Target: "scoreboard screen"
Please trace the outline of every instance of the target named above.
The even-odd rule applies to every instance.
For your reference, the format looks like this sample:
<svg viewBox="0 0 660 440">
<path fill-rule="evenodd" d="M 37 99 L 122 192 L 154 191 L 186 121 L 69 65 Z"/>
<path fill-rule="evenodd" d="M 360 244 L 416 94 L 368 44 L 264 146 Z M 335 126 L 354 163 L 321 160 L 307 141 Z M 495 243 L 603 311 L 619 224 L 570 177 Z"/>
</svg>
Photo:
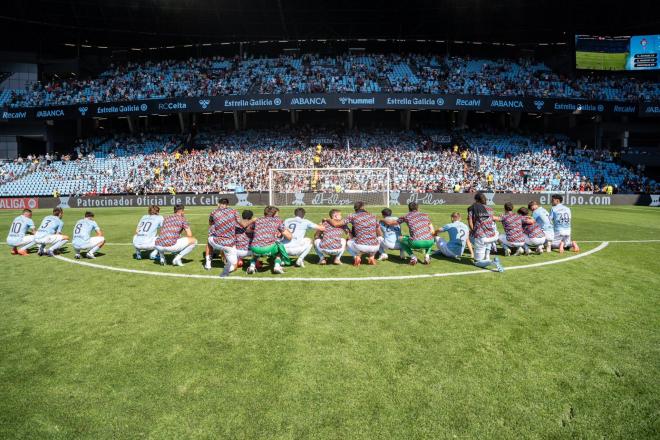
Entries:
<svg viewBox="0 0 660 440">
<path fill-rule="evenodd" d="M 660 35 L 620 36 L 605 36 L 577 35 L 575 39 L 576 47 L 576 65 L 577 69 L 601 70 L 628 70 L 632 71 L 643 70 L 660 70 L 658 58 L 660 54 Z"/>
<path fill-rule="evenodd" d="M 653 70 L 660 69 L 658 62 L 658 57 L 660 53 L 660 35 L 649 35 L 645 36 L 633 36 L 630 38 L 629 51 L 627 59 L 626 70 Z"/>
</svg>

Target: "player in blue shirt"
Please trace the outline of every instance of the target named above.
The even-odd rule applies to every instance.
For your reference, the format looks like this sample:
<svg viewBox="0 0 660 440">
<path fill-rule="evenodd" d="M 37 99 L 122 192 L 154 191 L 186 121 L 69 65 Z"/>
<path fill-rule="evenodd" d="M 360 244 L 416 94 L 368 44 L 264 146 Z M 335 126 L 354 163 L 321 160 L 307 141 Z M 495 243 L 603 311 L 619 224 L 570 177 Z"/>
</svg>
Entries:
<svg viewBox="0 0 660 440">
<path fill-rule="evenodd" d="M 460 259 L 466 246 L 468 249 L 472 258 L 474 258 L 474 252 L 471 243 L 469 239 L 470 231 L 468 226 L 460 221 L 461 217 L 460 213 L 456 212 L 451 214 L 452 222 L 435 231 L 436 236 L 446 231 L 450 237 L 448 242 L 440 237 L 436 238 L 436 243 L 438 250 L 435 254 L 440 254 L 449 258 Z"/>
<path fill-rule="evenodd" d="M 58 207 L 53 209 L 53 214 L 48 216 L 43 219 L 40 226 L 35 235 L 35 241 L 39 246 L 39 251 L 38 253 L 40 256 L 45 254 L 50 257 L 54 256 L 54 253 L 68 242 L 69 237 L 61 233 L 64 225 L 62 220 L 63 214 L 63 209 Z M 46 251 L 46 245 L 50 245 L 50 246 Z"/>
<path fill-rule="evenodd" d="M 149 258 L 154 261 L 158 256 L 158 252 L 155 248 L 155 242 L 159 231 L 163 224 L 164 219 L 163 216 L 159 215 L 160 208 L 156 205 L 151 205 L 148 209 L 148 214 L 141 217 L 136 229 L 133 239 L 133 245 L 135 249 L 134 258 L 138 260 L 142 259 L 141 251 L 152 251 Z"/>
<path fill-rule="evenodd" d="M 398 217 L 393 217 L 391 209 L 386 208 L 381 211 L 383 219 L 379 222 L 381 230 L 383 234 L 383 240 L 380 246 L 380 254 L 378 258 L 379 261 L 387 260 L 388 258 L 387 250 L 399 250 L 401 259 L 405 258 L 404 252 L 400 245 L 401 229 L 400 224 L 390 225 L 384 222 L 387 221 L 397 222 Z"/>
<path fill-rule="evenodd" d="M 545 251 L 550 253 L 552 243 L 554 240 L 554 228 L 551 220 L 548 211 L 537 202 L 532 200 L 528 205 L 528 209 L 532 212 L 532 217 L 535 222 L 540 226 L 543 231 L 545 235 L 546 240 L 545 245 Z"/>
<path fill-rule="evenodd" d="M 558 249 L 559 253 L 563 253 L 565 249 L 571 249 L 575 252 L 579 252 L 580 250 L 576 242 L 571 239 L 571 223 L 572 217 L 571 210 L 563 204 L 563 197 L 558 194 L 551 195 L 551 202 L 552 206 L 550 214 L 554 228 L 554 240 L 551 247 Z"/>
<path fill-rule="evenodd" d="M 94 219 L 94 215 L 91 211 L 87 211 L 83 219 L 79 220 L 74 227 L 74 233 L 72 243 L 74 249 L 76 253 L 74 258 L 79 259 L 81 258 L 81 251 L 88 250 L 86 257 L 90 259 L 95 259 L 95 253 L 105 244 L 105 238 L 103 237 L 103 233 Z M 96 233 L 96 237 L 91 237 L 91 233 L 95 231 Z"/>
<path fill-rule="evenodd" d="M 35 226 L 32 217 L 32 211 L 29 209 L 24 209 L 22 214 L 14 219 L 11 225 L 6 241 L 8 245 L 12 247 L 11 254 L 14 255 L 28 255 L 28 249 L 35 245 L 34 240 L 34 235 Z"/>
</svg>

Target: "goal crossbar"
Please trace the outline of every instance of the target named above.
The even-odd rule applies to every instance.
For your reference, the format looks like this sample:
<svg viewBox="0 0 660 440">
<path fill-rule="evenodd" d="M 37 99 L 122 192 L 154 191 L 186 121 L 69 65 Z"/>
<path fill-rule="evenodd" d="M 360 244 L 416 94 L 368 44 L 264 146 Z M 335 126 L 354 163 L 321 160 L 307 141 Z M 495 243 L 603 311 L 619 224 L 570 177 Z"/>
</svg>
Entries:
<svg viewBox="0 0 660 440">
<path fill-rule="evenodd" d="M 365 195 L 382 194 L 372 203 L 368 202 L 372 199 L 366 200 L 367 204 L 372 204 L 390 206 L 390 169 L 385 167 L 364 168 L 356 167 L 343 167 L 299 168 L 271 168 L 268 172 L 269 205 L 296 205 L 307 204 L 302 200 L 306 200 L 313 204 L 332 204 L 333 200 L 339 204 L 346 204 L 347 199 L 360 199 L 360 193 Z M 372 188 L 360 188 L 340 189 L 336 191 L 320 190 L 314 189 L 311 180 L 328 174 L 338 176 L 342 174 L 350 176 L 364 175 L 370 173 L 379 177 L 370 182 Z M 295 190 L 285 187 L 280 187 L 276 181 L 276 176 L 284 174 L 290 176 L 298 172 L 301 179 L 310 178 L 309 188 Z M 334 197 L 326 197 L 330 193 L 334 193 Z"/>
</svg>

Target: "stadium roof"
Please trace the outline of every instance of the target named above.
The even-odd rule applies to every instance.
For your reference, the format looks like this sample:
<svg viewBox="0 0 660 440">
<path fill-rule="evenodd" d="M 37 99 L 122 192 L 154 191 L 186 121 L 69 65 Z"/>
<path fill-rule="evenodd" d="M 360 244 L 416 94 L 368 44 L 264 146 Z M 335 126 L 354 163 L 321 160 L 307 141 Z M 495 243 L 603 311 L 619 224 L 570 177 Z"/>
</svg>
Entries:
<svg viewBox="0 0 660 440">
<path fill-rule="evenodd" d="M 53 46 L 68 43 L 124 48 L 242 41 L 363 38 L 440 39 L 460 39 L 511 42 L 565 41 L 574 33 L 629 34 L 651 32 L 660 33 L 660 23 L 649 10 L 653 2 L 646 2 L 648 7 L 631 6 L 628 2 L 617 1 L 541 0 L 476 0 L 368 1 L 337 0 L 320 2 L 305 0 L 14 0 L 4 3 L 0 19 L 3 35 L 1 49 L 37 50 L 46 51 Z"/>
</svg>

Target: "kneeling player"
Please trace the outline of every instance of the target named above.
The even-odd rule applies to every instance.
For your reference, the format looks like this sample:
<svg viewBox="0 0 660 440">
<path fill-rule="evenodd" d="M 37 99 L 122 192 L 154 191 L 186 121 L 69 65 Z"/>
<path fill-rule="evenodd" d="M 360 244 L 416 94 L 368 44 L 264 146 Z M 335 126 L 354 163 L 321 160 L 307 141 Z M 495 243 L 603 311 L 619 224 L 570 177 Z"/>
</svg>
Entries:
<svg viewBox="0 0 660 440">
<path fill-rule="evenodd" d="M 224 198 L 219 201 L 218 207 L 209 215 L 209 234 L 206 253 L 205 269 L 210 270 L 212 254 L 215 251 L 223 252 L 225 263 L 221 277 L 226 277 L 238 267 L 238 261 L 236 243 L 236 233 L 238 228 L 249 226 L 253 221 L 242 219 L 238 212 L 234 209 L 229 207 L 229 203 L 228 199 Z"/>
<path fill-rule="evenodd" d="M 455 212 L 451 214 L 452 223 L 446 224 L 435 232 L 436 237 L 443 232 L 447 232 L 449 236 L 449 243 L 440 237 L 437 237 L 436 242 L 438 250 L 435 254 L 440 254 L 446 257 L 456 259 L 460 259 L 466 246 L 468 249 L 472 258 L 474 258 L 474 252 L 469 237 L 469 227 L 460 221 L 461 217 L 460 213 Z"/>
<path fill-rule="evenodd" d="M 517 249 L 515 255 L 520 255 L 524 252 L 525 240 L 522 225 L 522 218 L 517 214 L 513 212 L 513 204 L 510 202 L 506 202 L 504 206 L 505 213 L 500 219 L 503 225 L 505 233 L 499 235 L 499 239 L 504 249 L 504 256 L 510 256 L 512 247 Z"/>
<path fill-rule="evenodd" d="M 140 220 L 137 226 L 135 234 L 133 238 L 133 245 L 135 249 L 135 253 L 134 257 L 138 260 L 142 259 L 141 253 L 144 251 L 152 251 L 150 255 L 150 260 L 155 260 L 158 256 L 158 252 L 155 248 L 155 243 L 158 231 L 163 225 L 163 217 L 159 214 L 160 208 L 156 205 L 151 205 L 148 210 L 148 215 L 144 215 Z"/>
<path fill-rule="evenodd" d="M 68 242 L 69 237 L 61 233 L 64 225 L 62 220 L 63 214 L 63 209 L 58 207 L 53 209 L 53 214 L 44 218 L 35 236 L 35 242 L 39 245 L 39 249 L 38 253 L 40 256 L 45 254 L 50 257 L 54 256 L 54 253 Z M 50 245 L 50 247 L 46 251 L 46 245 Z"/>
<path fill-rule="evenodd" d="M 355 213 L 351 214 L 345 219 L 339 222 L 330 219 L 327 221 L 337 227 L 344 226 L 350 223 L 353 228 L 353 238 L 347 242 L 347 248 L 354 260 L 353 265 L 358 268 L 361 263 L 361 254 L 367 254 L 368 258 L 367 260 L 369 265 L 376 265 L 375 254 L 379 251 L 382 240 L 382 232 L 376 217 L 371 214 L 364 209 L 365 204 L 361 201 L 357 201 L 354 205 L 354 209 Z"/>
<path fill-rule="evenodd" d="M 94 214 L 89 211 L 85 213 L 84 217 L 75 224 L 72 245 L 75 251 L 75 259 L 81 259 L 81 251 L 87 250 L 86 257 L 90 259 L 95 259 L 95 253 L 105 244 L 105 239 L 101 230 L 98 225 L 94 220 Z M 96 236 L 91 238 L 91 232 L 96 231 Z"/>
<path fill-rule="evenodd" d="M 383 261 L 388 259 L 387 250 L 399 250 L 400 258 L 404 260 L 404 252 L 399 241 L 401 236 L 401 228 L 398 223 L 394 224 L 398 219 L 397 217 L 393 217 L 391 209 L 386 208 L 381 211 L 383 218 L 380 222 L 380 226 L 383 236 L 383 240 L 380 246 L 380 254 L 378 258 L 379 261 Z"/>
<path fill-rule="evenodd" d="M 291 232 L 293 238 L 281 240 L 289 257 L 296 256 L 297 258 L 295 265 L 299 267 L 304 267 L 304 258 L 308 255 L 312 248 L 312 239 L 305 237 L 307 230 L 311 229 L 316 230 L 323 230 L 324 228 L 304 218 L 306 211 L 302 208 L 296 208 L 294 212 L 295 217 L 286 219 L 284 222 L 285 227 Z"/>
<path fill-rule="evenodd" d="M 341 265 L 341 257 L 346 248 L 347 242 L 345 237 L 350 237 L 350 234 L 346 226 L 335 226 L 328 222 L 323 222 L 324 231 L 318 230 L 316 231 L 314 243 L 317 254 L 319 257 L 319 264 L 326 265 L 326 256 L 330 256 L 334 257 L 334 265 Z M 330 219 L 339 223 L 342 219 L 341 211 L 334 209 L 329 212 Z"/>
<path fill-rule="evenodd" d="M 280 235 L 290 240 L 292 236 L 291 232 L 285 227 L 283 222 L 277 215 L 279 208 L 272 206 L 267 206 L 264 211 L 264 217 L 258 218 L 254 223 L 254 236 L 250 249 L 254 256 L 247 270 L 248 275 L 256 272 L 256 263 L 260 257 L 270 257 L 274 258 L 273 273 L 280 274 L 284 273 L 281 263 L 290 264 L 290 259 L 282 243 L 279 241 Z"/>
<path fill-rule="evenodd" d="M 241 225 L 237 226 L 235 231 L 236 239 L 236 245 L 237 267 L 243 267 L 243 259 L 252 256 L 252 252 L 249 250 L 251 245 L 254 233 L 254 227 L 252 222 L 249 225 L 245 227 Z M 242 219 L 248 222 L 252 220 L 254 213 L 250 210 L 244 210 L 242 213 Z"/>
<path fill-rule="evenodd" d="M 412 202 L 408 204 L 409 212 L 395 221 L 398 224 L 407 223 L 409 231 L 409 236 L 402 236 L 400 239 L 401 246 L 406 253 L 411 257 L 410 264 L 414 266 L 417 262 L 417 258 L 414 254 L 414 250 L 419 250 L 423 251 L 424 257 L 424 264 L 430 264 L 430 252 L 434 244 L 434 231 L 433 226 L 427 214 L 418 212 L 418 203 Z M 385 223 L 392 224 L 391 220 Z"/>
<path fill-rule="evenodd" d="M 554 231 L 552 223 L 549 214 L 546 209 L 539 205 L 539 203 L 535 201 L 530 201 L 527 208 L 531 211 L 533 220 L 537 223 L 542 230 L 543 230 L 546 241 L 545 242 L 545 252 L 551 252 L 551 247 L 554 240 Z"/>
<path fill-rule="evenodd" d="M 476 267 L 487 268 L 494 264 L 497 268 L 498 272 L 503 272 L 504 268 L 501 264 L 499 258 L 495 257 L 491 262 L 490 257 L 491 245 L 499 238 L 497 234 L 494 222 L 500 219 L 493 215 L 493 210 L 487 204 L 486 196 L 482 193 L 477 193 L 475 196 L 475 202 L 468 209 L 468 222 L 471 238 L 474 239 L 474 263 Z"/>
<path fill-rule="evenodd" d="M 7 244 L 12 247 L 11 254 L 14 255 L 28 255 L 28 249 L 36 244 L 34 241 L 35 239 L 34 232 L 35 226 L 32 217 L 32 211 L 29 209 L 24 209 L 22 214 L 14 219 L 10 227 L 9 233 L 6 240 Z"/>
<path fill-rule="evenodd" d="M 538 254 L 542 254 L 544 250 L 544 244 L 546 241 L 546 237 L 542 229 L 533 219 L 529 217 L 529 210 L 524 207 L 520 207 L 517 212 L 522 218 L 523 231 L 525 235 L 525 253 L 529 256 L 531 248 L 535 248 L 537 253 Z"/>
<path fill-rule="evenodd" d="M 184 205 L 175 205 L 174 210 L 174 214 L 167 217 L 164 221 L 158 237 L 155 242 L 156 248 L 159 254 L 159 261 L 161 265 L 165 265 L 165 253 L 168 252 L 177 254 L 171 263 L 176 266 L 183 266 L 182 259 L 183 257 L 193 251 L 197 241 L 193 236 L 188 222 L 184 215 Z M 186 237 L 179 236 L 185 231 Z"/>
<path fill-rule="evenodd" d="M 563 253 L 565 249 L 571 249 L 575 252 L 579 252 L 580 250 L 576 242 L 571 239 L 571 223 L 572 217 L 571 210 L 563 204 L 563 197 L 558 194 L 551 195 L 551 202 L 552 206 L 550 214 L 554 227 L 554 240 L 552 244 L 552 249 L 558 249 L 559 253 Z"/>
</svg>

